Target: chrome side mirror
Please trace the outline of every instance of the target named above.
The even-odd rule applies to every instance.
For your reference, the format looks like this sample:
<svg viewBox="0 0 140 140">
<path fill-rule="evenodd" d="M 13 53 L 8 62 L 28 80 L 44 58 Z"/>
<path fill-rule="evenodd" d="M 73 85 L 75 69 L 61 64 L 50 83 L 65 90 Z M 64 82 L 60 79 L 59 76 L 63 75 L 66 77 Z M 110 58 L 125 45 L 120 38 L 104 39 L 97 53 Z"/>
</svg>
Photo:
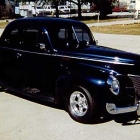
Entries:
<svg viewBox="0 0 140 140">
<path fill-rule="evenodd" d="M 44 43 L 40 43 L 38 44 L 40 49 L 42 50 L 46 50 L 45 44 Z"/>
<path fill-rule="evenodd" d="M 38 43 L 38 45 L 40 49 L 41 50 L 42 50 L 48 53 L 50 52 L 50 50 L 46 50 L 46 45 L 43 43 Z"/>
</svg>

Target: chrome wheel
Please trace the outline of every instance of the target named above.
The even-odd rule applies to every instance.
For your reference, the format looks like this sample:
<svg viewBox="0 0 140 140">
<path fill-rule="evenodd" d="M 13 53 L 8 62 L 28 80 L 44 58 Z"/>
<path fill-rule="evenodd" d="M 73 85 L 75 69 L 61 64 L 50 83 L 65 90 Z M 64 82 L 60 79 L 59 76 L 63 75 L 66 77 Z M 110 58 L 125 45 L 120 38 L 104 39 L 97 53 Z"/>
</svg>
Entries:
<svg viewBox="0 0 140 140">
<path fill-rule="evenodd" d="M 139 116 L 140 118 L 140 102 L 139 100 L 138 105 L 137 116 Z"/>
<path fill-rule="evenodd" d="M 66 101 L 66 108 L 69 114 L 72 118 L 78 122 L 83 123 L 88 123 L 86 124 L 90 123 L 95 122 L 97 117 L 96 114 L 96 107 L 95 100 L 91 95 L 89 91 L 84 87 L 80 86 L 74 86 L 76 87 L 71 88 L 67 94 Z"/>
<path fill-rule="evenodd" d="M 80 91 L 76 91 L 72 93 L 70 97 L 70 106 L 71 110 L 75 115 L 80 116 L 84 116 L 87 112 L 88 108 L 88 104 L 86 96 L 81 92 Z"/>
</svg>

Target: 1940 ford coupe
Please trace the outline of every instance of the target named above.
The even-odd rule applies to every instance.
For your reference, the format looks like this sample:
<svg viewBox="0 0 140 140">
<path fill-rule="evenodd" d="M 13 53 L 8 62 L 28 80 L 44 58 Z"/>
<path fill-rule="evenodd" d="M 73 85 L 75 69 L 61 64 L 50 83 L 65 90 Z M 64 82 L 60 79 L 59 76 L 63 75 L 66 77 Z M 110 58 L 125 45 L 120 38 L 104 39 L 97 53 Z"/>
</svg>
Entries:
<svg viewBox="0 0 140 140">
<path fill-rule="evenodd" d="M 24 94 L 43 100 L 53 102 L 56 104 L 65 104 L 68 112 L 73 119 L 82 123 L 89 123 L 95 120 L 99 116 L 101 112 L 106 112 L 113 115 L 124 114 L 134 112 L 139 116 L 140 112 L 140 55 L 130 53 L 102 46 L 98 46 L 89 28 L 83 22 L 68 19 L 40 17 L 33 18 L 24 18 L 12 21 L 8 25 L 5 29 L 0 39 L 0 78 L 11 87 Z"/>
</svg>

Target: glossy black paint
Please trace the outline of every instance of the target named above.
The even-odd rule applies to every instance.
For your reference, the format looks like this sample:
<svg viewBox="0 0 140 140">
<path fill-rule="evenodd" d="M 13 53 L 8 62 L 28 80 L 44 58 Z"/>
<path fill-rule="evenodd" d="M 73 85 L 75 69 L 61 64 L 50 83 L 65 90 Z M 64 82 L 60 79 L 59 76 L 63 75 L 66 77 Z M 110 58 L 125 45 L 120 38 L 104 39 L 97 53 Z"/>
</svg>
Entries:
<svg viewBox="0 0 140 140">
<path fill-rule="evenodd" d="M 28 87 L 35 87 L 44 91 L 43 93 L 43 97 L 51 97 L 57 103 L 63 99 L 64 99 L 69 89 L 77 85 L 83 86 L 87 88 L 92 94 L 94 96 L 100 100 L 104 100 L 106 102 L 115 102 L 119 105 L 120 104 L 125 104 L 129 105 L 134 103 L 134 95 L 132 99 L 127 96 L 130 92 L 134 94 L 134 89 L 133 84 L 127 74 L 140 75 L 140 69 L 139 65 L 140 60 L 140 56 L 135 54 L 130 53 L 101 46 L 96 45 L 94 38 L 88 27 L 84 23 L 77 21 L 65 19 L 51 18 L 23 18 L 12 22 L 7 26 L 4 32 L 1 37 L 0 52 L 0 62 L 1 72 L 6 80 L 11 81 L 17 84 L 22 86 L 25 90 Z M 74 26 L 82 28 L 87 31 L 90 40 L 89 45 L 83 46 L 79 44 L 78 48 L 72 48 L 58 49 L 52 42 L 50 27 L 52 28 L 59 28 L 59 26 L 67 26 L 71 27 Z M 22 41 L 18 44 L 19 48 L 7 45 L 7 40 L 10 39 L 9 33 L 15 28 L 19 28 L 20 31 L 23 28 L 34 28 L 40 30 L 40 35 L 44 35 L 49 45 L 47 48 L 42 50 L 39 48 L 35 51 L 30 50 L 21 48 Z M 119 79 L 121 86 L 122 93 L 117 97 L 110 92 L 107 82 L 109 75 L 113 75 Z M 42 94 L 41 93 L 39 97 L 42 98 Z M 59 44 L 61 41 L 57 43 Z M 74 43 L 71 44 L 74 45 Z"/>
</svg>

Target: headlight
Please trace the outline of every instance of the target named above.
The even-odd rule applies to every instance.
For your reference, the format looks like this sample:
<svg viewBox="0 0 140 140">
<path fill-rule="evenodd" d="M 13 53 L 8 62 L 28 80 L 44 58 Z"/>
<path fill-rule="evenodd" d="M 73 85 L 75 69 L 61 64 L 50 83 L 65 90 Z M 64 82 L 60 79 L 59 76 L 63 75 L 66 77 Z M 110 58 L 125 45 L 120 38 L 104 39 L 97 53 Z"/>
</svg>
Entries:
<svg viewBox="0 0 140 140">
<path fill-rule="evenodd" d="M 110 90 L 114 95 L 118 95 L 120 91 L 120 87 L 119 82 L 115 77 L 111 75 L 111 77 L 110 75 L 107 81 L 108 85 L 110 86 Z"/>
</svg>

